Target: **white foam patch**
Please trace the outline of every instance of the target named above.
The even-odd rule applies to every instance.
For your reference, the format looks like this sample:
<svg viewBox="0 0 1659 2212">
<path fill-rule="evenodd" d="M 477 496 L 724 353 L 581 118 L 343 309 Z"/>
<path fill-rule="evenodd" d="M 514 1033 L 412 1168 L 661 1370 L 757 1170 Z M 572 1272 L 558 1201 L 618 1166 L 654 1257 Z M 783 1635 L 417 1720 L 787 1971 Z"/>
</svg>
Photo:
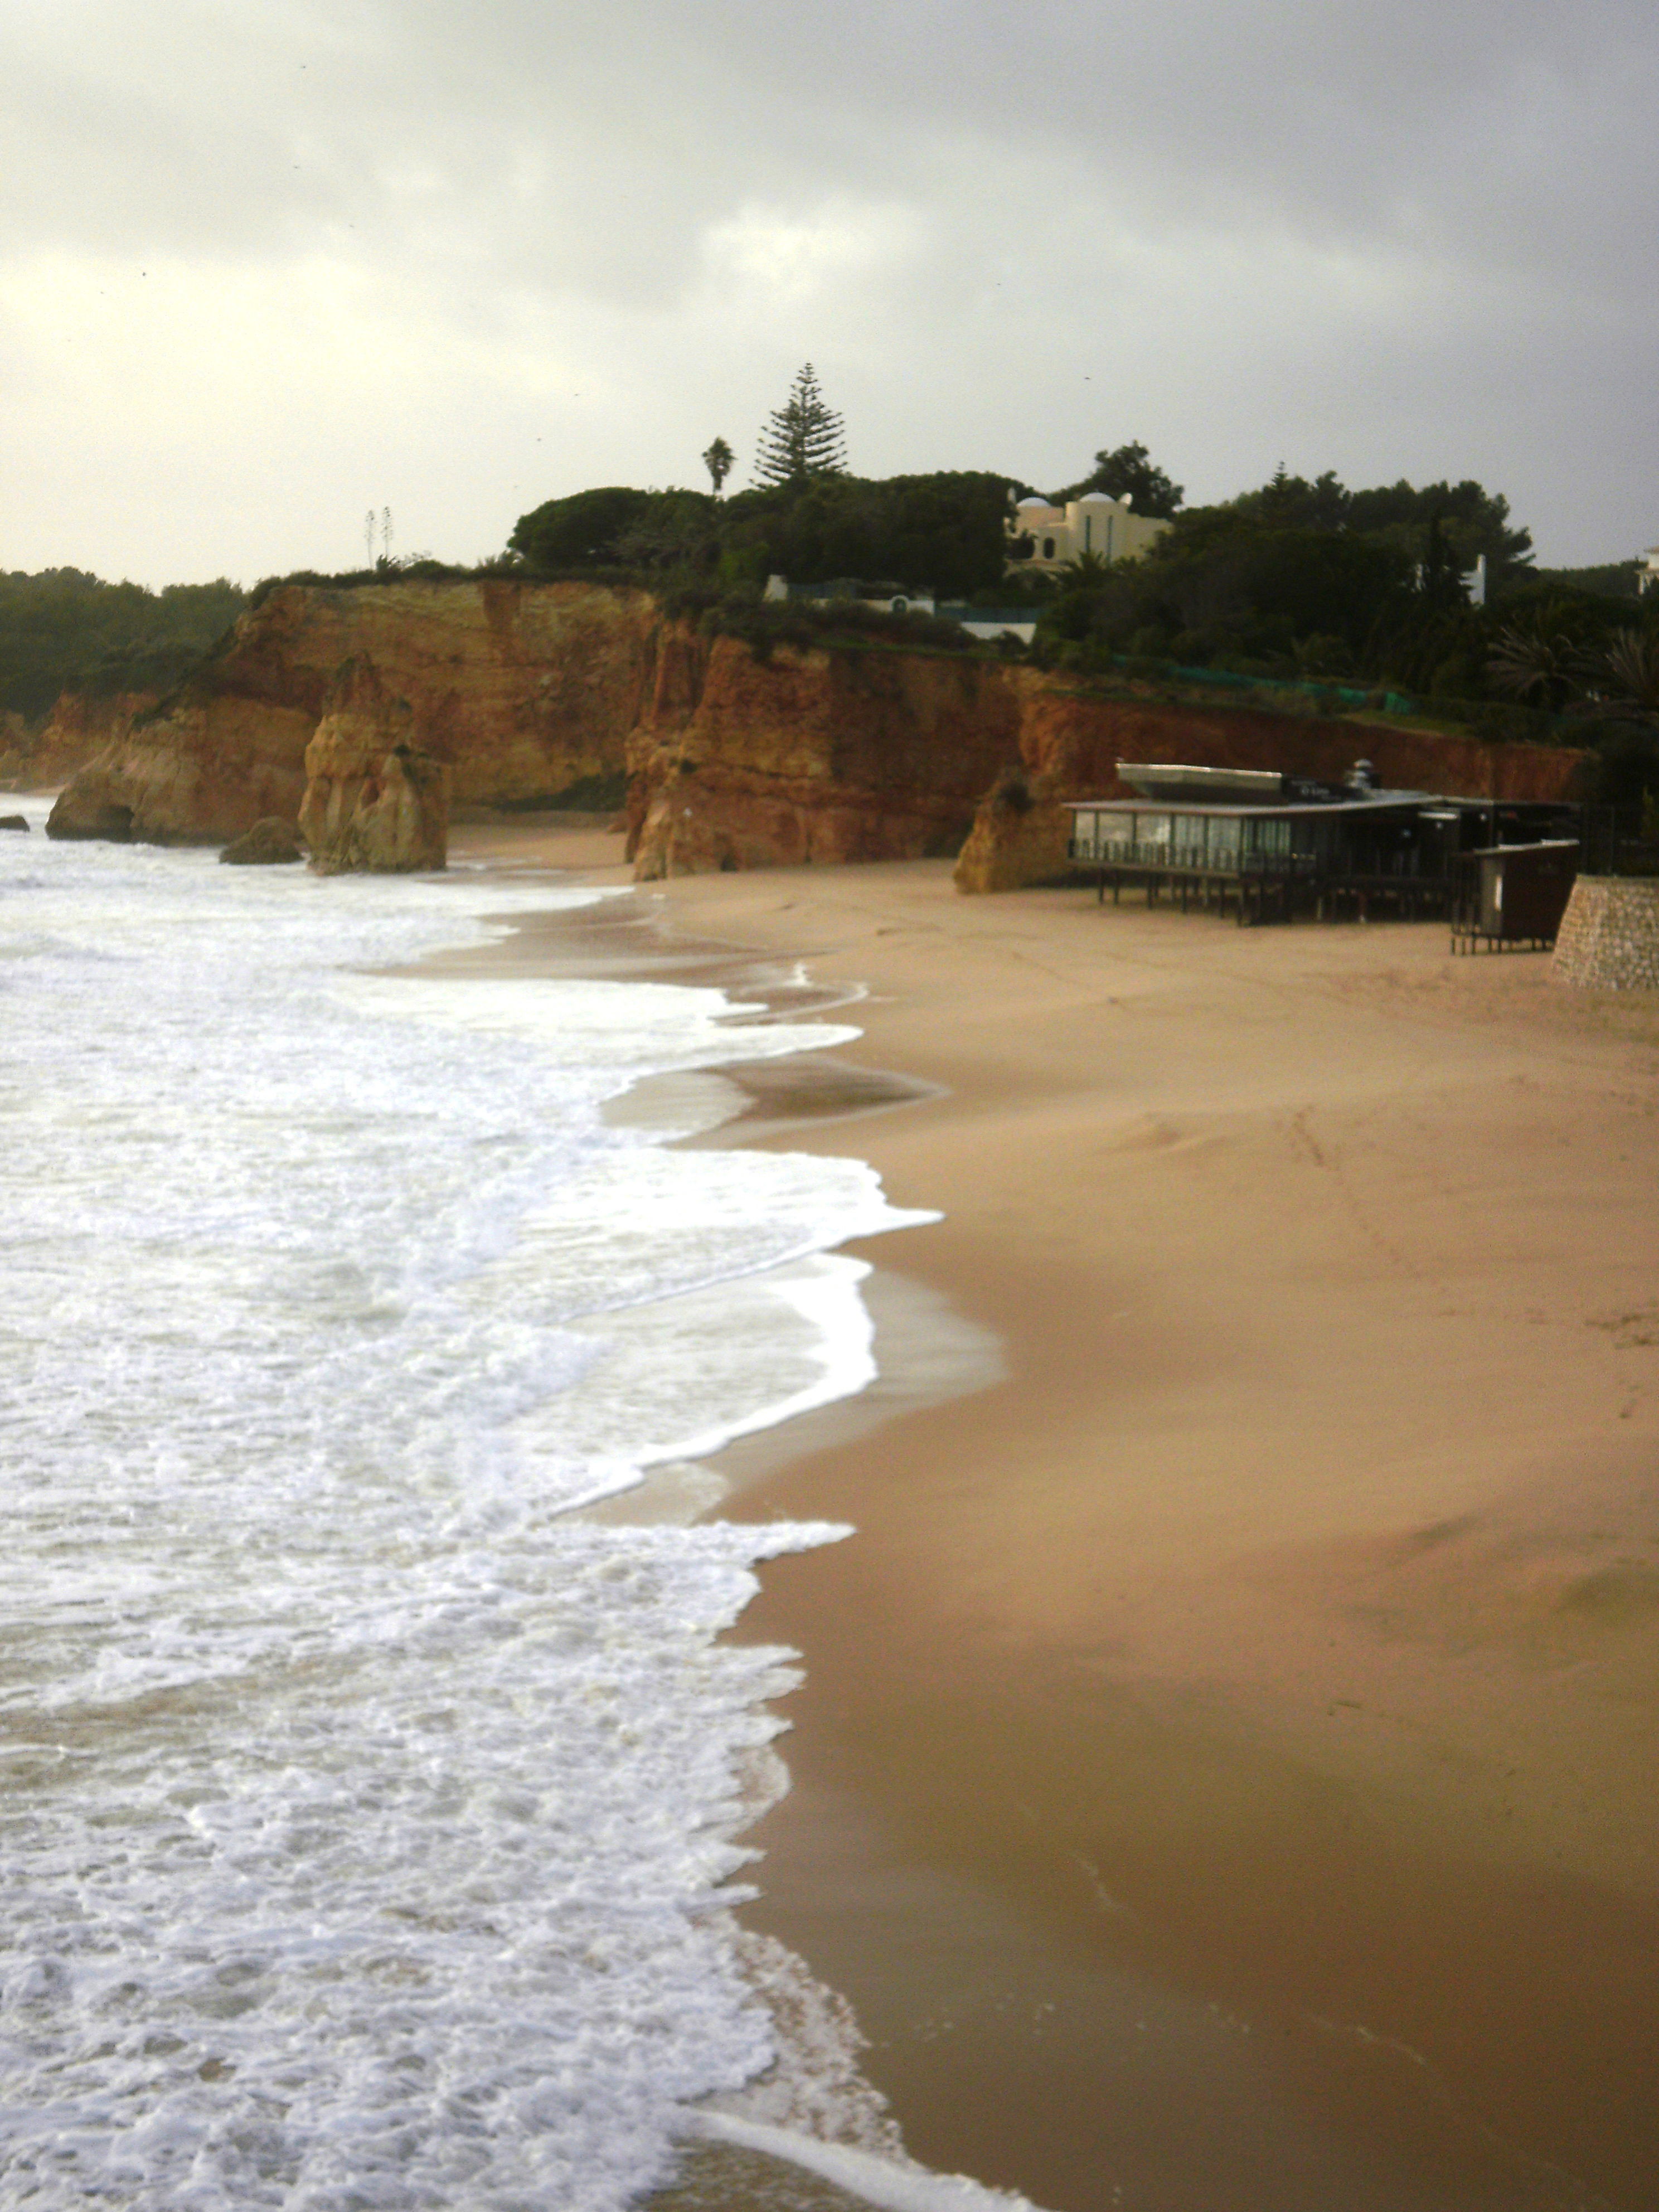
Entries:
<svg viewBox="0 0 1659 2212">
<path fill-rule="evenodd" d="M 688 2121 L 687 2134 L 759 2151 L 830 2180 L 873 2206 L 904 2212 L 1037 2212 L 1024 2196 L 991 2190 L 963 2176 L 942 2176 L 910 2159 L 884 2100 L 863 2075 L 860 2061 L 867 2043 L 846 1999 L 817 1981 L 798 1957 L 773 1938 L 741 1929 L 732 1937 L 742 1972 L 763 1998 L 774 2026 L 775 2057 L 767 2069 L 737 2090 L 714 2096 Z"/>
<path fill-rule="evenodd" d="M 869 1272 L 866 1263 L 835 1255 L 815 1254 L 781 1268 L 631 1310 L 622 1324 L 580 1323 L 575 1332 L 595 1346 L 592 1362 L 542 1414 L 526 1417 L 519 1432 L 534 1451 L 575 1450 L 599 1477 L 584 1502 L 635 1483 L 647 1470 L 676 1461 L 708 1455 L 732 1440 L 863 1390 L 875 1373 L 871 1321 L 859 1290 Z"/>
<path fill-rule="evenodd" d="M 753 1590 L 752 1559 L 824 1539 L 830 1529 L 623 1531 L 560 1528 L 499 1554 L 437 1553 L 268 1589 L 243 1582 L 215 1602 L 129 1595 L 118 1625 L 71 1597 L 40 1622 L 36 1663 L 77 1680 L 82 1694 L 31 1714 L 12 1704 L 1 2170 L 12 2202 L 173 2206 L 544 2202 L 618 2206 L 659 2177 L 675 2100 L 739 2082 L 769 2057 L 770 2023 L 732 1969 L 720 1925 L 746 1855 L 733 1833 L 756 1810 L 745 1763 L 778 1725 L 757 1708 L 793 1680 L 780 1653 L 714 1644 Z"/>
<path fill-rule="evenodd" d="M 689 2115 L 686 2134 L 757 2151 L 813 2173 L 884 2212 L 1039 2212 L 1026 2197 L 988 2188 L 967 2177 L 941 2175 L 910 2164 L 900 2165 L 859 2148 L 821 2140 L 716 2111 Z"/>
<path fill-rule="evenodd" d="M 581 1525 L 568 1509 L 654 1464 L 861 1386 L 872 1370 L 859 1264 L 831 1248 L 902 1222 L 863 1164 L 776 1154 L 676 1153 L 603 1121 L 601 1103 L 641 1074 L 846 1040 L 846 1029 L 744 1021 L 719 994 L 653 987 L 410 981 L 357 972 L 490 933 L 491 916 L 555 903 L 546 887 L 223 870 L 211 854 L 0 840 L 0 1142 L 8 1162 L 9 1273 L 0 1316 L 8 1571 L 0 1589 L 1 2161 L 5 2200 L 52 2209 L 104 2201 L 151 2212 L 532 2203 L 612 2212 L 665 2176 L 684 2107 L 765 2071 L 776 2039 L 729 1938 L 744 1825 L 780 1783 L 766 1702 L 792 1686 L 787 1655 L 718 1642 L 753 1590 L 756 1561 L 845 1534 L 825 1527 Z"/>
</svg>

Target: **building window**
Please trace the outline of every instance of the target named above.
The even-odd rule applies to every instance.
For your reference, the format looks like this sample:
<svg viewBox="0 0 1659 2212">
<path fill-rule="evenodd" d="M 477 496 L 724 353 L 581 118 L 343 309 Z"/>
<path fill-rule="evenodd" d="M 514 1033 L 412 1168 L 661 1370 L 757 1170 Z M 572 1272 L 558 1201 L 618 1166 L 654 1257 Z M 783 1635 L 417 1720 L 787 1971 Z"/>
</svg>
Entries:
<svg viewBox="0 0 1659 2212">
<path fill-rule="evenodd" d="M 1055 540 L 1050 537 L 1042 540 L 1042 557 L 1046 560 L 1052 560 L 1054 556 Z"/>
</svg>

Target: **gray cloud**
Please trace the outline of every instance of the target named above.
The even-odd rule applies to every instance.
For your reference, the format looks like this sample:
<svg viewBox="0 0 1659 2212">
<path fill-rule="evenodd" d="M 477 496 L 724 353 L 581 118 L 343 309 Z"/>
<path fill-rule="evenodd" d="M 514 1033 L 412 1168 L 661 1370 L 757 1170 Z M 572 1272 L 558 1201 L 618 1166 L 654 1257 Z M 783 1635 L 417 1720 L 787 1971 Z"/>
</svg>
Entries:
<svg viewBox="0 0 1659 2212">
<path fill-rule="evenodd" d="M 6 566 L 62 560 L 158 576 L 346 559 L 362 503 L 392 497 L 421 543 L 461 558 L 497 545 L 522 506 L 587 481 L 685 481 L 716 428 L 744 453 L 799 360 L 816 359 L 866 469 L 995 465 L 1044 482 L 1074 473 L 1097 444 L 1144 435 L 1195 496 L 1224 496 L 1285 459 L 1358 480 L 1472 472 L 1507 490 L 1551 559 L 1607 558 L 1659 535 L 1653 405 L 1659 38 L 1650 5 L 1193 0 L 1058 1 L 1019 16 L 963 0 L 615 0 L 603 11 L 513 0 L 466 12 L 449 0 L 23 1 L 0 34 L 0 94 L 10 156 L 0 173 L 0 393 L 27 464 L 3 517 Z"/>
</svg>

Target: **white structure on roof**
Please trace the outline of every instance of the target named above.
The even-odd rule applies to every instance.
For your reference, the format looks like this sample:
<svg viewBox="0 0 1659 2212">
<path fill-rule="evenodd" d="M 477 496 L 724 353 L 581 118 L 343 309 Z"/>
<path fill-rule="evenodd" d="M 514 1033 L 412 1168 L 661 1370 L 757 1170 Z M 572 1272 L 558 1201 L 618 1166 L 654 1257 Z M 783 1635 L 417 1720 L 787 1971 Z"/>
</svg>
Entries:
<svg viewBox="0 0 1659 2212">
<path fill-rule="evenodd" d="M 1659 585 L 1659 545 L 1645 549 L 1641 557 L 1637 579 L 1638 593 L 1645 594 L 1649 590 Z"/>
<path fill-rule="evenodd" d="M 1101 492 L 1092 492 L 1058 507 L 1038 496 L 1019 500 L 1009 519 L 1010 572 L 1030 571 L 1052 573 L 1088 553 L 1109 562 L 1140 556 L 1170 526 L 1166 520 L 1134 514 L 1129 497 L 1119 499 Z"/>
</svg>

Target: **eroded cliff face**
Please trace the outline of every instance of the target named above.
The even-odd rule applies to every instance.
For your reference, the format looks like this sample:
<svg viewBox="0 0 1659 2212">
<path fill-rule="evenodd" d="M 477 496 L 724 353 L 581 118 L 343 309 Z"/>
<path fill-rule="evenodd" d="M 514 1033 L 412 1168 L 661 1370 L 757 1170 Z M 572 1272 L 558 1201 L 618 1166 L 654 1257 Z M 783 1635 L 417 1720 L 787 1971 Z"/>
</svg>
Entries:
<svg viewBox="0 0 1659 2212">
<path fill-rule="evenodd" d="M 1117 762 L 1177 762 L 1190 765 L 1273 769 L 1338 784 L 1358 757 L 1370 760 L 1381 785 L 1462 797 L 1552 799 L 1571 797 L 1586 756 L 1579 750 L 1405 731 L 1346 718 L 1328 720 L 1255 710 L 1093 697 L 1032 670 L 1011 671 L 1008 681 L 1019 702 L 1016 775 L 1004 777 L 983 799 L 958 860 L 954 880 L 966 893 L 1002 890 L 1054 878 L 1065 872 L 1070 800 L 1129 795 L 1115 775 Z"/>
<path fill-rule="evenodd" d="M 629 746 L 630 854 L 641 878 L 719 869 L 910 858 L 952 853 L 959 847 L 980 798 L 1014 752 L 1019 717 L 1001 665 L 970 658 L 889 650 L 800 650 L 780 646 L 762 660 L 742 641 L 670 628 L 662 634 L 653 693 Z"/>
<path fill-rule="evenodd" d="M 59 797 L 52 834 L 225 844 L 264 817 L 308 821 L 327 860 L 360 805 L 380 808 L 352 850 L 420 850 L 432 866 L 441 785 L 456 804 L 550 804 L 591 779 L 627 780 L 631 856 L 641 878 L 726 868 L 920 857 L 962 851 L 956 879 L 964 891 L 1012 888 L 1064 872 L 1069 799 L 1112 795 L 1120 758 L 1279 769 L 1336 782 L 1364 754 L 1384 784 L 1464 796 L 1567 796 L 1581 755 L 1227 707 L 1096 696 L 1060 678 L 988 658 L 910 649 L 883 641 L 757 653 L 744 641 L 667 621 L 648 593 L 601 586 L 491 580 L 392 582 L 356 589 L 285 585 L 241 619 L 228 643 L 179 694 L 128 717 Z M 331 708 L 349 718 L 369 703 L 349 751 L 317 755 L 319 791 L 307 802 L 307 752 Z M 400 746 L 417 768 L 390 800 L 381 767 Z"/>
<path fill-rule="evenodd" d="M 407 702 L 390 692 L 366 656 L 346 664 L 305 753 L 306 787 L 299 811 L 298 829 L 319 872 L 398 872 L 444 868 L 447 860 L 449 769 L 445 763 L 412 743 L 413 714 Z"/>
<path fill-rule="evenodd" d="M 100 753 L 125 735 L 136 717 L 155 707 L 158 694 L 123 692 L 102 696 L 65 691 L 59 696 L 44 726 L 32 729 L 23 716 L 13 714 L 0 714 L 0 790 L 46 790 L 66 781 Z"/>
<path fill-rule="evenodd" d="M 240 620 L 226 647 L 173 696 L 131 716 L 63 792 L 48 827 L 54 836 L 225 844 L 268 817 L 301 823 L 326 865 L 336 865 L 363 783 L 397 745 L 443 764 L 454 804 L 546 805 L 592 779 L 629 780 L 631 848 L 640 875 L 799 862 L 912 857 L 957 850 L 981 796 L 1016 751 L 1020 708 L 1000 663 L 883 647 L 755 653 L 744 642 L 665 621 L 648 594 L 607 586 L 494 580 L 397 582 L 352 589 L 284 585 Z M 307 801 L 307 750 L 321 732 L 331 743 L 314 762 L 319 785 Z M 367 712 L 375 726 L 366 752 L 345 722 Z M 349 761 L 331 740 L 349 734 Z"/>
<path fill-rule="evenodd" d="M 621 775 L 626 738 L 650 690 L 659 617 L 647 594 L 576 584 L 533 584 L 492 579 L 457 582 L 399 581 L 355 589 L 283 585 L 240 620 L 227 646 L 177 694 L 134 720 L 65 787 L 49 826 L 54 836 L 125 836 L 151 842 L 226 842 L 265 816 L 297 819 L 306 788 L 305 751 L 347 666 L 370 669 L 378 685 L 407 710 L 407 742 L 447 766 L 455 801 L 512 805 L 550 800 L 587 777 Z"/>
</svg>

